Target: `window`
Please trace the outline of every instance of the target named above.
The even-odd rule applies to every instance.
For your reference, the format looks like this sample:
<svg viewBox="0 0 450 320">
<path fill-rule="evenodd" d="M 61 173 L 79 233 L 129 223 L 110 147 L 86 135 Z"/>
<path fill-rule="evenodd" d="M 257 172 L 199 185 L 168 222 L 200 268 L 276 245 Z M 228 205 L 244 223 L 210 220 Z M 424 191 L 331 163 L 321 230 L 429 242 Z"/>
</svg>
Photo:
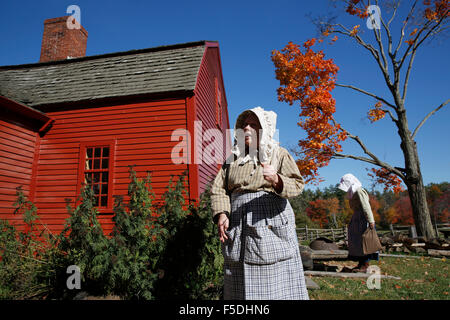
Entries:
<svg viewBox="0 0 450 320">
<path fill-rule="evenodd" d="M 83 185 L 89 185 L 93 191 L 94 195 L 94 204 L 99 210 L 99 212 L 106 210 L 112 209 L 112 182 L 114 147 L 114 142 L 106 142 L 93 144 L 87 143 L 81 143 L 80 157 L 79 184 L 78 193 Z"/>
</svg>

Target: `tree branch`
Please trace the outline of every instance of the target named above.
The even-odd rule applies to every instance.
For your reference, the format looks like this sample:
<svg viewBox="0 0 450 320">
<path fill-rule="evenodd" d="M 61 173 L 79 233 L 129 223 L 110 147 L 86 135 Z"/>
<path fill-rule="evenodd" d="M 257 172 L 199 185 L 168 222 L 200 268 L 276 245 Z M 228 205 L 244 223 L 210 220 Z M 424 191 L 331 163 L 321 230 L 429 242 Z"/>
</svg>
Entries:
<svg viewBox="0 0 450 320">
<path fill-rule="evenodd" d="M 342 159 L 347 158 L 361 161 L 369 163 L 373 165 L 380 166 L 393 173 L 397 175 L 403 180 L 406 178 L 404 174 L 399 170 L 401 168 L 393 167 L 383 162 L 379 163 L 378 162 L 368 158 L 359 156 L 349 155 L 337 153 L 336 153 L 331 157 L 337 159 Z"/>
<path fill-rule="evenodd" d="M 391 120 L 395 123 L 397 123 L 398 119 L 396 119 L 389 109 L 382 109 L 382 111 L 387 112 L 390 116 Z"/>
<path fill-rule="evenodd" d="M 378 165 L 374 160 L 364 157 L 359 156 L 349 155 L 337 153 L 335 153 L 332 157 L 332 158 L 341 159 L 348 158 L 365 162 L 369 163 L 373 165 Z"/>
<path fill-rule="evenodd" d="M 423 125 L 429 117 L 430 117 L 436 112 L 446 105 L 450 102 L 450 99 L 447 100 L 435 109 L 430 112 L 419 124 L 414 131 L 412 137 L 413 140 L 418 131 Z"/>
<path fill-rule="evenodd" d="M 347 32 L 345 32 L 338 30 L 334 30 L 329 33 L 339 33 L 347 36 L 356 39 L 358 43 L 372 53 L 372 54 L 377 61 L 379 60 L 379 52 L 371 45 L 366 43 L 358 36 L 357 35 L 353 36 L 350 33 L 351 31 L 341 24 L 330 25 L 333 26 L 331 27 L 336 26 L 340 27 L 346 31 Z"/>
<path fill-rule="evenodd" d="M 413 2 L 413 4 L 410 11 L 403 24 L 401 31 L 401 35 L 396 49 L 393 55 L 395 58 L 397 54 L 403 41 L 403 40 L 405 33 L 405 29 L 409 19 L 410 19 L 417 3 L 417 0 Z"/>
<path fill-rule="evenodd" d="M 388 102 L 384 99 L 374 94 L 368 92 L 359 88 L 355 87 L 351 85 L 335 84 L 337 86 L 341 87 L 350 88 L 357 91 L 372 97 L 384 103 L 388 106 L 394 109 L 396 109 L 396 106 Z"/>
<path fill-rule="evenodd" d="M 383 72 L 385 72 L 388 76 L 388 64 L 384 51 L 384 49 L 381 37 L 381 31 L 375 28 L 373 28 L 373 31 L 376 39 L 379 46 L 380 51 L 384 64 L 383 68 Z M 378 0 L 376 0 L 376 3 L 378 7 Z"/>
<path fill-rule="evenodd" d="M 388 170 L 396 174 L 403 179 L 407 179 L 406 178 L 403 174 L 403 173 L 386 163 L 380 160 L 371 152 L 370 152 L 358 136 L 350 135 L 352 134 L 348 133 L 348 136 L 357 142 L 363 150 L 365 154 L 369 155 L 374 161 L 375 164 Z"/>
<path fill-rule="evenodd" d="M 386 34 L 388 38 L 388 53 L 392 61 L 393 56 L 392 49 L 392 36 L 389 27 L 394 18 L 395 17 L 398 6 L 398 1 L 394 6 L 394 10 L 393 14 L 391 18 L 388 22 L 387 25 L 381 15 L 380 14 L 380 19 L 383 26 L 386 32 Z"/>
<path fill-rule="evenodd" d="M 407 87 L 409 80 L 410 74 L 417 49 L 423 42 L 424 40 L 430 36 L 437 27 L 439 27 L 442 22 L 445 18 L 446 14 L 441 18 L 438 23 L 432 27 L 424 37 L 418 42 L 420 36 L 423 31 L 426 30 L 426 27 L 429 21 L 428 21 L 420 31 L 417 36 L 412 45 L 413 47 L 412 53 L 406 74 L 405 79 L 403 90 L 402 100 L 404 101 L 406 96 L 407 88 Z M 404 60 L 408 54 L 405 53 L 405 55 L 402 60 L 400 67 L 401 69 L 401 64 L 402 66 Z M 411 45 L 408 47 L 408 51 L 410 49 Z"/>
<path fill-rule="evenodd" d="M 395 174 L 405 181 L 406 177 L 404 173 L 397 168 L 390 165 L 382 161 L 371 152 L 368 149 L 364 144 L 360 138 L 349 133 L 348 131 L 342 128 L 342 130 L 345 130 L 348 136 L 349 137 L 354 140 L 359 144 L 362 149 L 370 158 L 363 157 L 351 155 L 347 155 L 338 153 L 334 153 L 331 158 L 349 158 L 366 162 L 375 165 L 382 167 L 391 172 Z"/>
</svg>

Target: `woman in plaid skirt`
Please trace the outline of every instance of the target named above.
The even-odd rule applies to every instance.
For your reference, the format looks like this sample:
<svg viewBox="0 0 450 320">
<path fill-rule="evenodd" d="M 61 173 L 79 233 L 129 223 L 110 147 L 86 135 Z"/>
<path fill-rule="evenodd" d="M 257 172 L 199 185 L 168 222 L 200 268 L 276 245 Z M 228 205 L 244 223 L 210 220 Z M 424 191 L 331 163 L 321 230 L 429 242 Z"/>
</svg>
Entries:
<svg viewBox="0 0 450 320">
<path fill-rule="evenodd" d="M 240 114 L 236 122 L 234 134 L 235 140 L 231 155 L 223 165 L 213 183 L 211 196 L 214 222 L 217 223 L 224 257 L 224 299 L 247 299 L 268 300 L 283 299 L 292 300 L 309 298 L 306 286 L 295 227 L 294 213 L 288 199 L 302 193 L 304 181 L 294 160 L 287 150 L 279 146 L 274 137 L 276 130 L 276 114 L 271 111 L 266 111 L 260 107 L 255 107 Z"/>
</svg>

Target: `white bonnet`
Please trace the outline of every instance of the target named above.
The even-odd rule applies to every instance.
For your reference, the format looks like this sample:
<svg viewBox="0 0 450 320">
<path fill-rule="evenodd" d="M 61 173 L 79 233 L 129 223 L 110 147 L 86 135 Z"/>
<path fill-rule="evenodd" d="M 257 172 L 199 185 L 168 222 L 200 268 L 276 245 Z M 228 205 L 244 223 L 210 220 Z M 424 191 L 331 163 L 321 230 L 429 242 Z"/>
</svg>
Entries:
<svg viewBox="0 0 450 320">
<path fill-rule="evenodd" d="M 232 149 L 232 153 L 238 157 L 244 154 L 243 146 L 243 137 L 239 137 L 237 133 L 242 132 L 242 126 L 248 115 L 252 113 L 256 115 L 262 128 L 262 134 L 260 131 L 260 136 L 259 151 L 260 149 L 259 158 L 260 162 L 265 163 L 270 162 L 273 166 L 277 166 L 277 159 L 272 159 L 276 156 L 279 144 L 274 138 L 276 131 L 276 126 L 277 114 L 272 111 L 267 111 L 259 106 L 254 108 L 243 111 L 237 118 L 234 130 L 235 143 Z M 254 159 L 255 155 L 253 155 L 253 160 Z"/>
<path fill-rule="evenodd" d="M 339 189 L 345 192 L 349 192 L 349 197 L 351 198 L 356 191 L 363 186 L 362 185 L 361 183 L 353 174 L 349 173 L 341 177 L 340 183 L 338 186 Z"/>
</svg>

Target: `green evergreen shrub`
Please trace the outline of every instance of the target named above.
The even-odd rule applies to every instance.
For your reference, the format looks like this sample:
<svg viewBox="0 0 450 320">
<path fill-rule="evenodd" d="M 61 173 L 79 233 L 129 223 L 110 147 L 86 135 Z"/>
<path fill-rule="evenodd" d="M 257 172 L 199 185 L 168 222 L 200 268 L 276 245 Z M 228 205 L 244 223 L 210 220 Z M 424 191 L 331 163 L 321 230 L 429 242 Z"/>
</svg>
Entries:
<svg viewBox="0 0 450 320">
<path fill-rule="evenodd" d="M 0 220 L 0 299 L 25 299 L 38 298 L 46 295 L 49 288 L 46 284 L 39 281 L 40 271 L 43 264 L 48 267 L 48 263 L 44 258 L 46 247 L 39 239 L 44 234 L 38 230 L 39 219 L 36 213 L 37 209 L 31 201 L 29 201 L 23 192 L 21 186 L 15 189 L 17 198 L 14 204 L 15 209 L 13 214 L 20 215 L 24 223 L 24 230 L 19 231 L 6 220 Z"/>
<path fill-rule="evenodd" d="M 184 174 L 176 182 L 170 181 L 168 191 L 163 195 L 164 203 L 160 210 L 162 223 L 167 232 L 166 247 L 161 259 L 160 267 L 165 275 L 157 282 L 156 293 L 157 299 L 215 299 L 220 298 L 222 285 L 221 281 L 223 274 L 223 258 L 221 253 L 220 244 L 212 218 L 209 189 L 201 195 L 198 205 L 192 204 L 186 207 L 185 201 L 186 191 Z"/>
<path fill-rule="evenodd" d="M 89 185 L 82 188 L 75 210 L 68 201 L 67 208 L 69 216 L 60 235 L 53 236 L 43 224 L 38 231 L 39 219 L 35 207 L 22 193 L 18 193 L 16 212 L 21 214 L 26 226 L 24 232 L 18 232 L 8 221 L 0 221 L 0 298 L 7 299 L 47 298 L 52 299 L 72 299 L 80 290 L 67 289 L 68 267 L 73 264 L 80 268 L 81 290 L 91 295 L 103 296 L 114 294 L 126 299 L 221 299 L 223 280 L 223 260 L 216 228 L 212 221 L 209 187 L 201 196 L 198 204 L 186 204 L 187 194 L 185 182 L 185 173 L 175 182 L 173 176 L 159 206 L 154 202 L 155 196 L 152 190 L 150 174 L 146 179 L 137 179 L 136 174 L 131 166 L 128 192 L 129 202 L 125 205 L 123 197 L 116 197 L 113 220 L 115 225 L 109 239 L 105 236 L 97 218 L 98 212 L 94 205 L 94 195 Z"/>
<path fill-rule="evenodd" d="M 55 275 L 50 282 L 53 283 L 54 291 L 54 295 L 61 298 L 71 298 L 80 291 L 75 289 L 69 290 L 66 283 L 68 277 L 67 268 L 72 265 L 77 265 L 80 269 L 81 281 L 81 290 L 94 295 L 102 295 L 107 293 L 107 275 L 110 269 L 110 261 L 109 242 L 104 234 L 101 226 L 97 219 L 98 211 L 94 205 L 94 194 L 90 186 L 87 185 L 82 188 L 81 193 L 78 199 L 80 203 L 74 210 L 67 201 L 67 209 L 70 215 L 66 222 L 63 230 L 59 235 L 57 241 L 55 242 L 56 250 L 52 252 L 49 258 L 55 266 L 56 270 Z"/>
<path fill-rule="evenodd" d="M 129 202 L 126 210 L 122 197 L 116 197 L 113 220 L 115 224 L 110 242 L 111 260 L 111 269 L 108 275 L 108 286 L 112 292 L 126 299 L 154 299 L 154 284 L 160 274 L 158 267 L 159 258 L 164 248 L 164 231 L 161 227 L 153 206 L 154 194 L 151 187 L 151 178 L 149 173 L 145 179 L 137 179 L 135 171 L 130 166 L 130 183 L 128 189 Z"/>
</svg>

